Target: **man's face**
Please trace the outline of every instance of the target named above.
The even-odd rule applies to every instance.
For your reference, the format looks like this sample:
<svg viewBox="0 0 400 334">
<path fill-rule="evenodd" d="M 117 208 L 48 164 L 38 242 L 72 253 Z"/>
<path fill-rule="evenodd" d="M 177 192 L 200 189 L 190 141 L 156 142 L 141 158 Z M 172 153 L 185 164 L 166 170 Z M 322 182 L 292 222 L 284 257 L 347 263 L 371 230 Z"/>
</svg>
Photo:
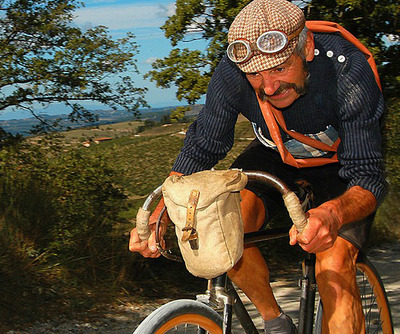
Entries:
<svg viewBox="0 0 400 334">
<path fill-rule="evenodd" d="M 273 105 L 274 107 L 279 109 L 288 107 L 300 96 L 305 94 L 307 85 L 308 71 L 305 63 L 299 55 L 294 54 L 284 63 L 274 68 L 256 73 L 247 73 L 246 77 L 261 99 L 267 101 Z"/>
</svg>

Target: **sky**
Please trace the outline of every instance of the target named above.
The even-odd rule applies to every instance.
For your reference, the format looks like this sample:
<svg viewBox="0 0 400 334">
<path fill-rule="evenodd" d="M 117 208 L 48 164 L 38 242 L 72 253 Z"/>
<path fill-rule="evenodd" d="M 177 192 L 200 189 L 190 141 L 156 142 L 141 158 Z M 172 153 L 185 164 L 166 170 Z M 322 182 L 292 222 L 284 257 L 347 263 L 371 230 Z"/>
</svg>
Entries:
<svg viewBox="0 0 400 334">
<path fill-rule="evenodd" d="M 141 87 L 145 86 L 149 88 L 146 98 L 149 104 L 153 107 L 161 107 L 171 105 L 179 104 L 175 97 L 174 89 L 164 89 L 156 88 L 155 84 L 143 79 L 143 75 L 152 69 L 151 64 L 156 58 L 162 58 L 168 55 L 171 48 L 169 40 L 165 38 L 163 32 L 160 28 L 169 16 L 174 14 L 175 6 L 175 1 L 149 0 L 86 0 L 85 7 L 78 9 L 75 13 L 76 16 L 74 21 L 79 27 L 83 29 L 99 25 L 107 26 L 112 37 L 117 38 L 121 38 L 129 31 L 134 33 L 136 37 L 135 40 L 139 47 L 139 53 L 136 57 L 140 75 L 134 77 L 136 86 Z"/>
<path fill-rule="evenodd" d="M 75 11 L 75 15 L 74 24 L 83 29 L 101 25 L 108 27 L 108 31 L 113 38 L 120 38 L 125 36 L 127 32 L 133 32 L 136 37 L 135 40 L 139 47 L 139 53 L 136 57 L 138 69 L 140 74 L 134 76 L 135 84 L 136 87 L 147 87 L 148 91 L 145 98 L 148 103 L 151 107 L 160 107 L 180 105 L 185 105 L 184 101 L 180 102 L 176 99 L 174 86 L 170 89 L 165 89 L 157 88 L 155 83 L 143 79 L 143 75 L 152 69 L 151 64 L 156 58 L 163 58 L 168 55 L 171 48 L 170 41 L 165 37 L 163 32 L 160 28 L 165 22 L 169 16 L 174 15 L 175 5 L 175 1 L 165 0 L 83 0 L 85 6 Z M 0 115 L 0 120 L 10 118 L 17 118 L 16 112 Z M 197 41 L 197 44 L 191 43 L 191 47 L 196 48 L 201 50 L 205 48 L 205 44 Z M 61 106 L 53 105 L 46 112 L 55 113 Z"/>
</svg>

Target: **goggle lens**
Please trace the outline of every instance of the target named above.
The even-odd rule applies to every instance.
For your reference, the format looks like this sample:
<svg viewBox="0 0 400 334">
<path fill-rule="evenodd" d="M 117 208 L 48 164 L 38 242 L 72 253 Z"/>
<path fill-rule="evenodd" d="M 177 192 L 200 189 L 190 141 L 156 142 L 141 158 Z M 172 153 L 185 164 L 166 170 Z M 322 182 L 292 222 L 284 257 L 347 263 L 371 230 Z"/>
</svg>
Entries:
<svg viewBox="0 0 400 334">
<path fill-rule="evenodd" d="M 260 36 L 257 40 L 257 46 L 260 51 L 266 53 L 270 54 L 278 52 L 282 50 L 286 47 L 288 43 L 288 40 L 287 35 L 280 31 L 268 31 Z"/>
<path fill-rule="evenodd" d="M 229 44 L 227 51 L 227 56 L 228 54 L 229 59 L 236 63 L 240 63 L 246 61 L 251 55 L 251 48 L 248 41 L 242 40 L 238 40 Z"/>
<path fill-rule="evenodd" d="M 256 45 L 252 44 L 246 40 L 237 40 L 230 43 L 227 49 L 227 54 L 230 60 L 236 63 L 242 63 L 248 60 L 252 57 L 252 52 L 257 50 L 263 53 L 272 54 L 280 52 L 286 48 L 290 40 L 291 40 L 300 34 L 304 27 L 304 22 L 295 32 L 288 36 L 282 31 L 274 30 L 268 31 L 262 34 L 257 40 Z"/>
</svg>

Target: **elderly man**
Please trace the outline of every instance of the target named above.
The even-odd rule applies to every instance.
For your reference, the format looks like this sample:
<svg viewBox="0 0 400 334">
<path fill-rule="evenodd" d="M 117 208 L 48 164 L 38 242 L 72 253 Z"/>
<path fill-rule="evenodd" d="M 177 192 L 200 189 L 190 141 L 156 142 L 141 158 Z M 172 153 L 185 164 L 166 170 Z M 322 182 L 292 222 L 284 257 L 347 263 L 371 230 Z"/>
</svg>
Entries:
<svg viewBox="0 0 400 334">
<path fill-rule="evenodd" d="M 297 180 L 306 180 L 312 184 L 318 206 L 308 211 L 309 224 L 300 235 L 293 227 L 290 233 L 290 245 L 299 244 L 305 251 L 316 253 L 316 277 L 324 308 L 323 333 L 363 333 L 364 323 L 359 294 L 355 279 L 355 261 L 367 238 L 376 208 L 385 193 L 385 182 L 383 177 L 380 129 L 380 119 L 384 109 L 384 101 L 376 78 L 363 53 L 339 33 L 314 33 L 307 29 L 303 12 L 293 4 L 284 0 L 254 0 L 239 13 L 229 29 L 227 55 L 221 60 L 209 84 L 205 105 L 195 122 L 190 126 L 182 149 L 172 169 L 173 173 L 188 174 L 211 168 L 226 155 L 233 145 L 235 123 L 240 112 L 252 123 L 256 138 L 231 166 L 248 170 L 263 170 L 276 175 L 294 188 Z M 240 260 L 228 274 L 253 302 L 264 319 L 265 333 L 295 333 L 295 328 L 291 320 L 279 307 L 270 289 L 268 268 L 257 247 L 248 247 Z M 242 191 L 242 212 L 245 232 L 258 230 L 282 205 L 273 194 L 250 188 Z M 135 229 L 131 233 L 130 249 L 148 257 L 158 257 L 153 234 L 148 241 L 140 242 Z"/>
</svg>

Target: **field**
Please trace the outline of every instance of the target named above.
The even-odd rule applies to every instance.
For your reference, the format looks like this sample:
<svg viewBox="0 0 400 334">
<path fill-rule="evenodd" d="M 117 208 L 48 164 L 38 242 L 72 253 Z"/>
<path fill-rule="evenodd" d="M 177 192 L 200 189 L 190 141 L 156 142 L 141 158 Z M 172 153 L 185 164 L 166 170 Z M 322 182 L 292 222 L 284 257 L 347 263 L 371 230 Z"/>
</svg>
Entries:
<svg viewBox="0 0 400 334">
<path fill-rule="evenodd" d="M 130 209 L 124 214 L 128 218 L 133 219 L 140 204 L 144 197 L 161 183 L 169 173 L 172 166 L 182 146 L 186 130 L 190 123 L 178 123 L 159 125 L 149 128 L 144 131 L 137 133 L 139 127 L 144 125 L 144 121 L 126 122 L 68 131 L 63 133 L 65 141 L 68 145 L 80 143 L 90 140 L 92 144 L 88 149 L 79 144 L 80 149 L 85 150 L 86 154 L 103 155 L 108 157 L 114 169 L 119 173 L 115 181 L 125 189 L 130 200 Z M 378 211 L 374 225 L 380 232 L 374 234 L 374 242 L 388 239 L 397 238 L 400 234 L 400 229 L 395 223 L 398 219 L 398 210 L 394 210 L 393 203 L 398 202 L 398 193 L 390 193 Z M 235 131 L 235 142 L 233 148 L 228 154 L 215 168 L 219 169 L 228 168 L 233 161 L 254 138 L 254 134 L 250 123 L 240 116 Z M 100 137 L 108 137 L 112 139 L 93 146 L 93 140 Z"/>
</svg>

